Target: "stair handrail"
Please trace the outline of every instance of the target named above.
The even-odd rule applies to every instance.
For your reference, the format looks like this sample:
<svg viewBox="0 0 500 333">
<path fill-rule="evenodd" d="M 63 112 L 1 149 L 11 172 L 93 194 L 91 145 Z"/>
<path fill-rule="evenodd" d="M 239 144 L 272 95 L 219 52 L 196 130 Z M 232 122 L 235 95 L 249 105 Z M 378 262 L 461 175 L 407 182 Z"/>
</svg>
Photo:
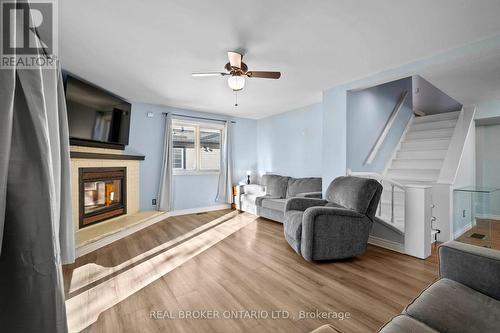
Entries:
<svg viewBox="0 0 500 333">
<path fill-rule="evenodd" d="M 404 102 L 408 95 L 408 90 L 403 91 L 396 104 L 390 116 L 385 125 L 383 130 L 380 134 L 372 148 L 364 163 L 365 164 L 371 164 L 375 158 L 377 154 L 394 123 L 399 113 Z"/>
<path fill-rule="evenodd" d="M 393 179 L 378 173 L 370 172 L 349 172 L 348 175 L 361 177 L 366 178 L 371 178 L 383 181 L 391 184 L 399 188 L 404 191 L 406 191 L 406 186 L 394 180 Z"/>
</svg>

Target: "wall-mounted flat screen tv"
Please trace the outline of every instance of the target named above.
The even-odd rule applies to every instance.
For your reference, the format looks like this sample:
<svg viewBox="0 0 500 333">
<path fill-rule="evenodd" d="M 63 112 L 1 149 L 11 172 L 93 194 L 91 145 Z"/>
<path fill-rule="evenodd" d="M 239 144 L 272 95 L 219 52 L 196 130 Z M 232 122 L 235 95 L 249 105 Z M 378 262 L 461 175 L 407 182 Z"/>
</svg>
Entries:
<svg viewBox="0 0 500 333">
<path fill-rule="evenodd" d="M 128 144 L 130 123 L 131 105 L 124 100 L 104 90 L 76 78 L 72 76 L 68 75 L 65 80 L 67 109 L 69 128 L 70 143 L 76 145 L 80 145 L 123 149 Z"/>
</svg>

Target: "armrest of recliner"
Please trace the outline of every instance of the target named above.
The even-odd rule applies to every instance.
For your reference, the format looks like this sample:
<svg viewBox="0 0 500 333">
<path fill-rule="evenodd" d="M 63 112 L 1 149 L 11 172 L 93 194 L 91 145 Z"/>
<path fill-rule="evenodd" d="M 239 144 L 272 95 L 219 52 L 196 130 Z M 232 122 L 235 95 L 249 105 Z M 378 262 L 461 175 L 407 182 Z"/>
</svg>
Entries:
<svg viewBox="0 0 500 333">
<path fill-rule="evenodd" d="M 302 193 L 298 193 L 295 197 L 302 198 L 317 198 L 321 199 L 322 197 L 322 192 L 306 192 Z"/>
<path fill-rule="evenodd" d="M 441 277 L 451 279 L 467 286 L 493 298 L 500 300 L 500 251 L 454 241 L 450 241 L 440 246 L 438 251 L 439 255 L 439 268 Z"/>
<path fill-rule="evenodd" d="M 337 246 L 341 247 L 345 243 L 350 249 L 346 249 L 346 255 L 341 257 L 349 257 L 351 253 L 363 252 L 366 247 L 366 243 L 372 222 L 367 216 L 352 210 L 348 209 L 333 207 L 312 207 L 305 210 L 302 223 L 301 248 L 301 253 L 304 258 L 309 261 L 318 259 L 313 252 L 315 245 L 314 243 L 319 239 L 329 240 L 321 245 Z M 356 240 L 360 240 L 359 245 Z M 320 250 L 319 246 L 316 250 Z"/>
<path fill-rule="evenodd" d="M 287 200 L 286 203 L 285 208 L 285 212 L 292 210 L 296 210 L 303 211 L 311 207 L 318 206 L 323 206 L 329 203 L 325 200 L 314 198 L 301 198 L 295 197 Z"/>
<path fill-rule="evenodd" d="M 358 218 L 366 218 L 366 216 L 355 211 L 350 209 L 345 208 L 331 207 L 312 207 L 306 210 L 304 214 L 304 219 L 314 220 L 318 216 L 322 215 L 333 216 L 349 217 Z"/>
</svg>

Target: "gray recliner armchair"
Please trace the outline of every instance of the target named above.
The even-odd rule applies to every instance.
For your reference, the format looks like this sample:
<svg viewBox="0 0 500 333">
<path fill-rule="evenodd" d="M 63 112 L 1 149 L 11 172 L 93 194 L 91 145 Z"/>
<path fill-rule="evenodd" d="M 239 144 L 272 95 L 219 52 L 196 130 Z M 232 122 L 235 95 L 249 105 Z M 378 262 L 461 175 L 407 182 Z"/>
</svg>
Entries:
<svg viewBox="0 0 500 333">
<path fill-rule="evenodd" d="M 285 207 L 284 230 L 285 238 L 293 249 L 307 260 L 327 260 L 347 258 L 359 255 L 365 252 L 371 227 L 382 193 L 382 186 L 377 180 L 355 177 L 337 177 L 329 186 L 326 192 L 325 199 L 301 198 L 292 198 L 288 200 Z"/>
</svg>

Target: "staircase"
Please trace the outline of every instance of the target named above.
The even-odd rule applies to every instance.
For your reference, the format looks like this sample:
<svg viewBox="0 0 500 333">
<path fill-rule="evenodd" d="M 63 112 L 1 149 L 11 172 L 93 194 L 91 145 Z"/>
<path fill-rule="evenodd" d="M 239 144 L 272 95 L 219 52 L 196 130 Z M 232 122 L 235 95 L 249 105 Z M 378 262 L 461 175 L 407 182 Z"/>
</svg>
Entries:
<svg viewBox="0 0 500 333">
<path fill-rule="evenodd" d="M 385 173 L 385 177 L 389 178 L 402 185 L 429 185 L 436 182 L 439 176 L 460 112 L 456 111 L 414 118 L 401 142 L 400 146 Z M 381 219 L 391 224 L 404 233 L 404 224 L 405 198 L 403 190 L 397 187 L 384 187 L 380 209 Z"/>
</svg>

